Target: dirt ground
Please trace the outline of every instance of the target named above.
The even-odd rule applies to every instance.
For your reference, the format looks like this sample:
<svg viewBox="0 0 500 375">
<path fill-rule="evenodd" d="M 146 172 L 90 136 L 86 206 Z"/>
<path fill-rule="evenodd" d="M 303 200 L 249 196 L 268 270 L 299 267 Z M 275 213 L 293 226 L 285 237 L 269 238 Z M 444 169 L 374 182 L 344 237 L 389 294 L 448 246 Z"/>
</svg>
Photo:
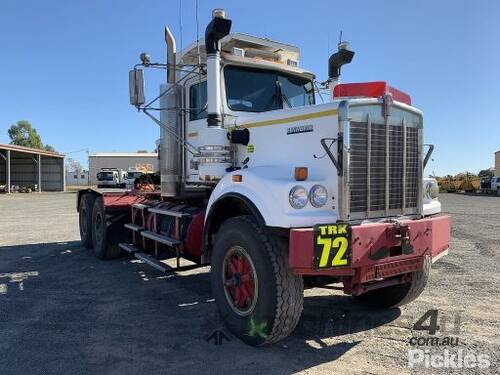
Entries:
<svg viewBox="0 0 500 375">
<path fill-rule="evenodd" d="M 402 308 L 383 311 L 367 309 L 339 291 L 319 288 L 306 291 L 303 318 L 292 337 L 272 346 L 255 348 L 244 345 L 225 330 L 218 318 L 210 290 L 208 268 L 167 276 L 131 258 L 101 262 L 80 245 L 74 194 L 69 193 L 0 195 L 0 374 L 145 374 L 196 373 L 288 374 L 301 372 L 309 374 L 398 374 L 430 372 L 421 368 L 410 369 L 408 363 L 408 351 L 416 348 L 409 343 L 412 337 L 430 337 L 426 332 L 412 330 L 414 323 L 429 309 L 438 309 L 440 330 L 433 337 L 457 337 L 460 345 L 449 348 L 450 353 L 462 349 L 468 353 L 489 356 L 490 367 L 481 369 L 432 370 L 438 373 L 498 373 L 500 338 L 500 269 L 500 198 L 445 194 L 441 196 L 445 211 L 453 216 L 452 244 L 450 254 L 434 264 L 430 284 L 418 300 Z M 420 346 L 430 353 L 443 353 L 443 347 Z M 206 339 L 223 333 L 221 345 Z"/>
</svg>

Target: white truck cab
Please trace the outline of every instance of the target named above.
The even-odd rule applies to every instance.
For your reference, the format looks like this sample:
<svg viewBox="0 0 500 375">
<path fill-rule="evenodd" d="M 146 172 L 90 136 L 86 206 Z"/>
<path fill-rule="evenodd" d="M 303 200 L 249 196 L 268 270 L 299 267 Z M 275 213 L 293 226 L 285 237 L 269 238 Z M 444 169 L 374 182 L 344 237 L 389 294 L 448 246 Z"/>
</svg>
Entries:
<svg viewBox="0 0 500 375">
<path fill-rule="evenodd" d="M 492 192 L 498 194 L 496 195 L 500 196 L 500 176 L 493 176 L 491 180 L 491 188 Z"/>
<path fill-rule="evenodd" d="M 162 259 L 177 257 L 177 270 L 187 269 L 178 262 L 181 257 L 193 262 L 190 268 L 211 264 L 211 289 L 223 321 L 232 333 L 248 344 L 259 345 L 275 342 L 291 334 L 301 317 L 304 287 L 342 283 L 344 292 L 369 305 L 385 308 L 404 305 L 417 298 L 426 286 L 432 263 L 448 253 L 450 241 L 450 216 L 442 215 L 436 180 L 422 176 L 432 148 L 424 155 L 422 111 L 412 105 L 410 96 L 380 81 L 374 82 L 338 84 L 342 66 L 351 62 L 355 54 L 344 41 L 329 59 L 327 80 L 320 84 L 312 73 L 300 68 L 300 53 L 297 47 L 231 31 L 232 22 L 222 10 L 215 10 L 203 38 L 179 53 L 172 33 L 166 27 L 167 63 L 154 63 L 146 52 L 129 73 L 130 103 L 159 125 L 161 191 L 137 190 L 120 193 L 86 190 L 79 192 L 77 201 L 82 242 L 101 259 L 117 257 L 122 250 L 163 272 L 169 271 Z M 146 68 L 166 68 L 166 82 L 161 85 L 158 97 L 147 102 L 144 96 L 144 72 Z M 329 102 L 316 103 L 319 87 L 330 94 Z"/>
</svg>

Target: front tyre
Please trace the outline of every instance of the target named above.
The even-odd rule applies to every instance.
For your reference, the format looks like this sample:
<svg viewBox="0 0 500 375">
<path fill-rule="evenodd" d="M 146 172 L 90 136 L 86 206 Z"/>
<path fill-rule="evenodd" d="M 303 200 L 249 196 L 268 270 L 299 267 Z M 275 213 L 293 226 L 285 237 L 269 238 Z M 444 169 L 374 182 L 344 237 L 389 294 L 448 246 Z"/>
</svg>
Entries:
<svg viewBox="0 0 500 375">
<path fill-rule="evenodd" d="M 401 284 L 378 289 L 356 296 L 356 299 L 365 304 L 373 307 L 384 308 L 398 307 L 409 303 L 416 299 L 424 290 L 429 278 L 431 266 L 431 257 L 427 256 L 424 259 L 423 267 L 421 271 L 414 272 L 410 283 Z"/>
<path fill-rule="evenodd" d="M 211 278 L 212 290 L 222 319 L 232 333 L 246 343 L 253 346 L 277 342 L 291 334 L 300 319 L 303 306 L 303 278 L 293 274 L 288 263 L 288 252 L 286 240 L 267 234 L 251 216 L 239 216 L 227 220 L 216 235 L 211 264 Z"/>
</svg>

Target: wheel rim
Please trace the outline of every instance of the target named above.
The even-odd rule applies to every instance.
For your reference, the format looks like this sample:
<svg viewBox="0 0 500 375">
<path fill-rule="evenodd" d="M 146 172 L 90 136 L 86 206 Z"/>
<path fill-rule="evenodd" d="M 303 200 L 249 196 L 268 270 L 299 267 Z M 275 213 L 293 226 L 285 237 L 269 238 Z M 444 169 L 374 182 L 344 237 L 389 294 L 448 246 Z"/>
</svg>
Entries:
<svg viewBox="0 0 500 375">
<path fill-rule="evenodd" d="M 101 214 L 97 214 L 95 218 L 95 229 L 94 233 L 97 245 L 98 243 L 99 245 L 102 241 L 102 233 L 101 229 L 102 223 L 103 222 Z"/>
<path fill-rule="evenodd" d="M 223 261 L 223 271 L 222 275 L 225 294 L 227 300 L 230 306 L 238 315 L 245 316 L 250 314 L 255 307 L 258 297 L 258 283 L 257 274 L 252 260 L 244 248 L 237 246 L 233 246 L 226 254 Z"/>
</svg>

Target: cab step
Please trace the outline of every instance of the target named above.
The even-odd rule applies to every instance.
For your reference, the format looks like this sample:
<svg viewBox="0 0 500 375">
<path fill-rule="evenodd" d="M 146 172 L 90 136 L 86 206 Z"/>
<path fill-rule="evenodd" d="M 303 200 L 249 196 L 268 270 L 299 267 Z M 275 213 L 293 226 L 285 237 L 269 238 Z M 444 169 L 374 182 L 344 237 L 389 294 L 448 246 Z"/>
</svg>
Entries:
<svg viewBox="0 0 500 375">
<path fill-rule="evenodd" d="M 140 232 L 145 229 L 141 226 L 131 223 L 127 223 L 123 226 L 126 228 L 131 230 L 135 232 Z"/>
<path fill-rule="evenodd" d="M 148 212 L 157 214 L 170 216 L 180 218 L 190 216 L 190 214 L 188 213 L 171 210 L 153 207 L 152 207 L 148 209 Z"/>
<path fill-rule="evenodd" d="M 151 266 L 160 271 L 165 273 L 169 272 L 171 273 L 183 271 L 187 271 L 199 268 L 201 266 L 198 264 L 191 264 L 182 266 L 172 267 L 162 262 L 158 259 L 151 255 L 145 253 L 141 251 L 132 244 L 120 243 L 118 246 L 122 249 L 136 258 Z"/>
<path fill-rule="evenodd" d="M 132 204 L 132 207 L 136 209 L 143 210 L 148 208 L 151 207 L 151 206 L 140 203 L 134 203 L 136 204 Z"/>
<path fill-rule="evenodd" d="M 119 243 L 118 246 L 123 250 L 131 254 L 133 254 L 139 251 L 133 244 Z"/>
<path fill-rule="evenodd" d="M 170 270 L 170 267 L 166 265 L 157 259 L 147 254 L 141 252 L 137 252 L 133 255 L 140 260 L 158 270 L 164 273 L 165 273 Z"/>
<path fill-rule="evenodd" d="M 161 234 L 150 231 L 143 231 L 139 234 L 144 237 L 172 247 L 181 244 L 181 241 L 172 238 Z"/>
</svg>

